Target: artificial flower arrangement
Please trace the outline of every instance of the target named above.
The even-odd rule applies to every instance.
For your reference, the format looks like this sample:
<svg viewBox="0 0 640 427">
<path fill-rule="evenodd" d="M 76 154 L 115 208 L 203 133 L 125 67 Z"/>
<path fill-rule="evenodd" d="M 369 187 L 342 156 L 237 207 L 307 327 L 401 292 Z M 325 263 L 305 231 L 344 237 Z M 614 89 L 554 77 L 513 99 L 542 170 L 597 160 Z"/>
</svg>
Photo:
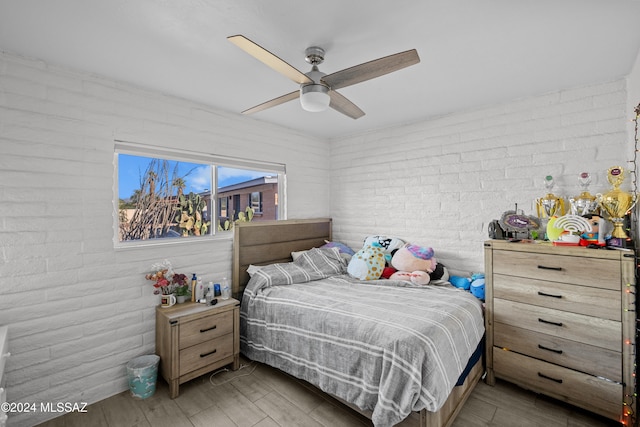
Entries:
<svg viewBox="0 0 640 427">
<path fill-rule="evenodd" d="M 170 261 L 165 259 L 164 261 L 152 265 L 152 269 L 153 273 L 150 273 L 145 276 L 146 279 L 154 281 L 153 285 L 155 289 L 154 294 L 161 294 L 165 295 L 175 293 L 179 295 L 184 295 L 188 294 L 188 284 L 186 275 L 179 273 L 175 273 L 171 265 Z"/>
</svg>

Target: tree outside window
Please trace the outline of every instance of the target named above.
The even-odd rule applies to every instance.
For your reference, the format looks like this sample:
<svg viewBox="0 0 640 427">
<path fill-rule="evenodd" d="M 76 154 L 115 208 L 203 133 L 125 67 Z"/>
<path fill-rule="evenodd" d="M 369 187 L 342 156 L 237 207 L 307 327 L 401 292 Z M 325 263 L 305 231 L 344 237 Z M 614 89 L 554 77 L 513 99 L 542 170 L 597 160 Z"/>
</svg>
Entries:
<svg viewBox="0 0 640 427">
<path fill-rule="evenodd" d="M 211 192 L 212 170 L 210 165 L 122 154 L 118 157 L 119 211 L 119 220 L 118 235 L 119 241 L 128 241 L 209 235 L 211 228 Z"/>
</svg>

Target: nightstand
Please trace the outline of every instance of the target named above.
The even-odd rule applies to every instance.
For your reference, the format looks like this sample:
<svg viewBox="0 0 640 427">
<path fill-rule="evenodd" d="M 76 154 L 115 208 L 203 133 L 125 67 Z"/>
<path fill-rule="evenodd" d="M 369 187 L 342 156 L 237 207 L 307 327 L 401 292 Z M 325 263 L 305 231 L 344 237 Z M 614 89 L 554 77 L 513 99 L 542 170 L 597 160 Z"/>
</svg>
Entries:
<svg viewBox="0 0 640 427">
<path fill-rule="evenodd" d="M 194 378 L 228 365 L 234 370 L 239 369 L 239 313 L 240 303 L 237 299 L 219 300 L 218 304 L 211 306 L 193 302 L 178 304 L 168 308 L 157 306 L 156 311 L 156 354 L 161 357 L 159 372 L 170 386 L 170 398 L 176 398 L 179 394 L 179 385 Z"/>
</svg>

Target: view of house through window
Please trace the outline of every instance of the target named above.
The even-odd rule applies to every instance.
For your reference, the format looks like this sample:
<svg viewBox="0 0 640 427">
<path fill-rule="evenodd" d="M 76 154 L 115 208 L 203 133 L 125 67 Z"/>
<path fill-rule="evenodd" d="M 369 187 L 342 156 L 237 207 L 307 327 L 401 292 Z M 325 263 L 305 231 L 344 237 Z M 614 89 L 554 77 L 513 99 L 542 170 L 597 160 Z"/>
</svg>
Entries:
<svg viewBox="0 0 640 427">
<path fill-rule="evenodd" d="M 278 202 L 279 180 L 285 175 L 279 171 L 264 171 L 205 162 L 176 160 L 117 152 L 117 158 L 118 242 L 149 241 L 171 238 L 196 238 L 230 231 L 237 222 L 279 219 Z"/>
<path fill-rule="evenodd" d="M 226 167 L 218 167 L 218 185 L 217 189 L 218 215 L 220 226 L 218 230 L 222 231 L 230 229 L 233 223 L 239 221 L 249 221 L 272 220 L 280 219 L 278 213 L 278 189 L 279 177 L 277 173 L 242 169 L 237 169 Z"/>
</svg>

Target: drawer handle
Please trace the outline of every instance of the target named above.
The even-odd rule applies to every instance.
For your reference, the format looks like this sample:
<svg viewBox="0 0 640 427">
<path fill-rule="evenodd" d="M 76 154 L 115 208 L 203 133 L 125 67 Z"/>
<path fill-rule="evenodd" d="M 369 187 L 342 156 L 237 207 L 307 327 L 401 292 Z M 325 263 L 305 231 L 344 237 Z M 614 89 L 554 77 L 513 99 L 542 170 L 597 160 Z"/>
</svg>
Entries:
<svg viewBox="0 0 640 427">
<path fill-rule="evenodd" d="M 542 378 L 550 380 L 560 384 L 564 383 L 562 379 L 558 379 L 550 377 L 539 372 L 538 371 L 538 376 Z"/>
<path fill-rule="evenodd" d="M 559 354 L 562 354 L 563 352 L 562 350 L 558 350 L 549 348 L 538 344 L 538 348 L 544 350 L 552 352 Z"/>
<path fill-rule="evenodd" d="M 217 327 L 217 325 L 215 325 L 209 328 L 204 329 L 200 329 L 200 333 L 203 333 L 211 330 L 215 330 Z"/>
<path fill-rule="evenodd" d="M 201 354 L 200 355 L 201 359 L 202 358 L 206 357 L 217 352 L 217 349 L 215 349 L 212 351 L 207 353 Z"/>
<path fill-rule="evenodd" d="M 562 322 L 558 322 L 548 321 L 541 318 L 538 318 L 538 321 L 542 323 L 550 324 L 555 326 L 559 326 L 559 327 L 563 326 L 563 324 Z"/>
<path fill-rule="evenodd" d="M 562 268 L 560 267 L 552 267 L 540 265 L 538 265 L 539 270 L 540 269 L 551 270 L 558 271 L 562 271 Z"/>
<path fill-rule="evenodd" d="M 550 294 L 539 291 L 538 290 L 538 295 L 548 297 L 558 298 L 558 299 L 562 298 L 562 295 L 558 295 Z"/>
</svg>

